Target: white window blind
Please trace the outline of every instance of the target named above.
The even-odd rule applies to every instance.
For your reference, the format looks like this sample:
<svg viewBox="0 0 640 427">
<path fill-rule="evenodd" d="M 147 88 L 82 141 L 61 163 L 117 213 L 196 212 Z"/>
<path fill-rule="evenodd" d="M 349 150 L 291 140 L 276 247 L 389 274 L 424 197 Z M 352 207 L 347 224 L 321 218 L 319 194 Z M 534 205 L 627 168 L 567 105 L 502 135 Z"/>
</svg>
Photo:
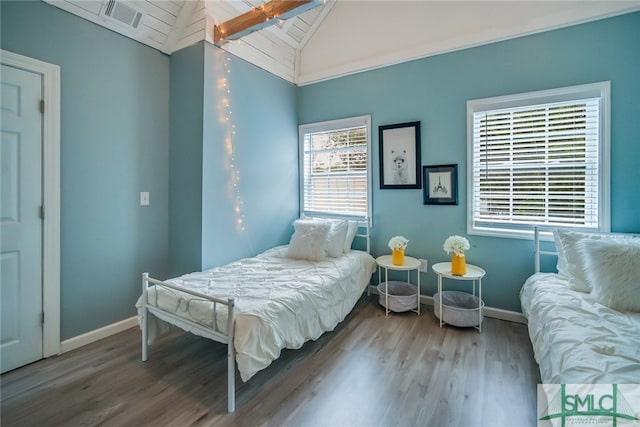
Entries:
<svg viewBox="0 0 640 427">
<path fill-rule="evenodd" d="M 362 117 L 300 126 L 301 154 L 301 212 L 308 215 L 318 214 L 362 218 L 370 218 L 370 163 L 369 159 L 370 135 L 369 117 Z"/>
<path fill-rule="evenodd" d="M 583 92 L 561 97 L 570 99 L 558 101 L 532 103 L 530 99 L 524 100 L 525 104 L 498 108 L 478 108 L 469 114 L 472 127 L 470 149 L 470 230 L 526 230 L 533 226 L 574 227 L 599 231 L 605 223 L 603 188 L 603 160 L 601 96 L 575 98 Z"/>
</svg>

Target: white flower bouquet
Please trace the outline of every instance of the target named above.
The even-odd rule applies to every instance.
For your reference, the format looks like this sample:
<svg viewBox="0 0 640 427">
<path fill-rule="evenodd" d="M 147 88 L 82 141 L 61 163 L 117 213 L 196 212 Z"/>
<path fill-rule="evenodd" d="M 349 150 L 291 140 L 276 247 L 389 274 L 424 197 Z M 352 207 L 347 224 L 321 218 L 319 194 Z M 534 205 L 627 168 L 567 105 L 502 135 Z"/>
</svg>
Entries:
<svg viewBox="0 0 640 427">
<path fill-rule="evenodd" d="M 409 241 L 409 240 L 402 236 L 396 236 L 391 238 L 388 244 L 389 248 L 393 250 L 396 249 L 404 249 L 406 248 Z"/>
<path fill-rule="evenodd" d="M 443 247 L 447 254 L 452 252 L 459 256 L 463 256 L 465 251 L 470 249 L 470 245 L 468 240 L 464 237 L 454 235 L 447 238 L 444 243 Z"/>
</svg>

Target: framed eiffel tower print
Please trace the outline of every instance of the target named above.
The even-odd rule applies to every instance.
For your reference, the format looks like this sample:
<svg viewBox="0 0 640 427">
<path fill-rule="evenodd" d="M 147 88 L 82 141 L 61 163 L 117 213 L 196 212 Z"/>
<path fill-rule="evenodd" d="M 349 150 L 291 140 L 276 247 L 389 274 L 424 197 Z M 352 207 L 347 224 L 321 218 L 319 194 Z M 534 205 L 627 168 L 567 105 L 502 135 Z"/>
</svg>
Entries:
<svg viewBox="0 0 640 427">
<path fill-rule="evenodd" d="M 458 205 L 458 199 L 457 164 L 449 164 L 447 165 L 431 165 L 423 166 L 423 187 L 424 205 Z"/>
</svg>

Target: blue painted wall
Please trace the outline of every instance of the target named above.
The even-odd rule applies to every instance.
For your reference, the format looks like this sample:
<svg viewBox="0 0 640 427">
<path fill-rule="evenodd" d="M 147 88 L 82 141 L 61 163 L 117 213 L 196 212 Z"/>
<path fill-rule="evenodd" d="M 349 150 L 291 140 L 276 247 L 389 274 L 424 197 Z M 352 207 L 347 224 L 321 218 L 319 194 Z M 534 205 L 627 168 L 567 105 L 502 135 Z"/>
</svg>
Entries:
<svg viewBox="0 0 640 427">
<path fill-rule="evenodd" d="M 134 304 L 140 293 L 140 274 L 144 271 L 163 276 L 168 256 L 168 172 L 169 58 L 164 54 L 44 3 L 30 1 L 10 2 L 2 1 L 1 6 L 1 48 L 61 66 L 61 339 L 66 339 L 135 315 Z M 139 207 L 139 191 L 150 191 L 151 206 Z"/>
<path fill-rule="evenodd" d="M 270 247 L 288 242 L 292 231 L 290 224 L 298 214 L 298 191 L 296 87 L 212 45 L 200 43 L 172 54 L 171 61 L 170 238 L 171 276 L 224 264 L 243 257 L 252 256 Z"/>
<path fill-rule="evenodd" d="M 202 189 L 203 165 L 202 152 L 203 142 L 204 50 L 202 42 L 174 53 L 170 60 L 170 112 L 169 201 L 170 218 L 169 223 L 169 251 L 170 277 L 200 269 L 202 253 Z"/>
<path fill-rule="evenodd" d="M 372 252 L 376 255 L 388 253 L 387 243 L 390 237 L 400 234 L 410 239 L 407 254 L 428 259 L 431 264 L 448 260 L 441 243 L 451 234 L 466 235 L 467 197 L 466 174 L 466 100 L 609 80 L 612 88 L 611 172 L 612 230 L 623 232 L 640 232 L 640 198 L 635 196 L 635 188 L 640 181 L 640 170 L 637 166 L 640 148 L 640 12 L 418 60 L 302 87 L 298 91 L 300 124 L 366 114 L 372 114 L 373 148 L 373 231 Z M 424 206 L 421 190 L 379 190 L 377 126 L 415 120 L 422 121 L 422 165 L 457 163 L 459 167 L 459 206 Z M 474 236 L 469 236 L 473 249 L 467 253 L 468 262 L 480 265 L 488 271 L 482 293 L 488 306 L 520 311 L 518 295 L 522 283 L 533 270 L 531 241 Z M 436 276 L 431 272 L 423 275 L 424 291 L 431 296 L 436 290 Z"/>
<path fill-rule="evenodd" d="M 207 268 L 256 254 L 276 245 L 288 243 L 292 231 L 291 222 L 299 213 L 298 176 L 298 151 L 296 87 L 273 75 L 210 44 L 206 44 L 204 52 L 204 95 L 202 221 L 202 268 Z"/>
</svg>

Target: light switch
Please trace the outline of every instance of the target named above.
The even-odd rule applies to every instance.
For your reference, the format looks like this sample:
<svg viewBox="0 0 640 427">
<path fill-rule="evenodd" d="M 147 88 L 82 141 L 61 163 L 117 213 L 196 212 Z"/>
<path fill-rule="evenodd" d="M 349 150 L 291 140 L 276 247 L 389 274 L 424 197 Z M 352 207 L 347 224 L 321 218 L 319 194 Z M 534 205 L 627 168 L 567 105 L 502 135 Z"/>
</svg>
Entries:
<svg viewBox="0 0 640 427">
<path fill-rule="evenodd" d="M 140 192 L 140 205 L 142 206 L 146 206 L 150 204 L 149 192 Z"/>
</svg>

